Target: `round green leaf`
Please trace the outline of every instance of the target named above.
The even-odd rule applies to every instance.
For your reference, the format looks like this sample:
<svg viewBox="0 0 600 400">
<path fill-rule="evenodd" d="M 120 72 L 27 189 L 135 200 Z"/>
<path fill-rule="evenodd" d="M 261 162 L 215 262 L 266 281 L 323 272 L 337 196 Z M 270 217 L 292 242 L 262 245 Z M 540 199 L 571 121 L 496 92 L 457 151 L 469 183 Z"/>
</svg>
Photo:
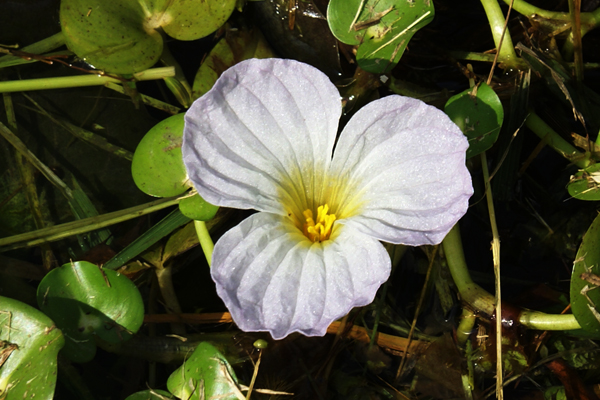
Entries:
<svg viewBox="0 0 600 400">
<path fill-rule="evenodd" d="M 160 33 L 156 31 L 150 22 L 149 11 L 142 8 L 139 1 L 119 0 L 62 0 L 60 10 L 60 21 L 67 46 L 79 57 L 99 69 L 118 74 L 130 74 L 144 70 L 155 64 L 162 52 L 163 43 Z"/>
<path fill-rule="evenodd" d="M 92 263 L 81 261 L 64 265 L 51 271 L 44 278 L 38 287 L 37 298 L 40 309 L 52 318 L 65 333 L 67 338 L 81 344 L 96 335 L 110 343 L 118 343 L 127 339 L 140 328 L 143 321 L 144 309 L 141 295 L 133 283 L 126 277 L 111 270 L 102 270 Z M 89 352 L 89 345 L 85 345 L 84 350 Z"/>
<path fill-rule="evenodd" d="M 181 213 L 188 217 L 195 220 L 203 221 L 207 221 L 213 218 L 216 214 L 219 208 L 218 206 L 215 206 L 207 202 L 199 195 L 195 194 L 194 196 L 185 198 L 180 201 L 179 206 Z"/>
<path fill-rule="evenodd" d="M 63 347 L 64 339 L 61 331 L 57 328 L 52 320 L 38 310 L 28 305 L 13 299 L 0 296 L 0 398 L 9 400 L 14 399 L 28 399 L 32 398 L 44 400 L 53 398 L 57 373 L 57 353 Z"/>
<path fill-rule="evenodd" d="M 600 164 L 596 163 L 584 169 L 579 171 L 574 175 L 572 177 L 567 187 L 569 194 L 573 197 L 581 200 L 594 201 L 600 200 Z"/>
<path fill-rule="evenodd" d="M 179 398 L 191 400 L 209 399 L 238 400 L 241 394 L 238 388 L 236 375 L 229 363 L 225 358 L 214 346 L 207 342 L 201 342 L 184 364 L 170 375 L 167 384 L 169 391 Z"/>
<path fill-rule="evenodd" d="M 188 0 L 184 1 L 144 0 L 137 1 L 127 0 L 62 0 L 60 11 L 60 19 L 67 46 L 78 56 L 99 69 L 118 74 L 130 74 L 144 70 L 156 63 L 162 54 L 163 40 L 158 30 L 161 27 L 169 35 L 180 40 L 195 40 L 212 33 L 224 23 L 234 10 L 236 0 Z"/>
<path fill-rule="evenodd" d="M 183 162 L 181 149 L 184 124 L 184 113 L 170 117 L 158 123 L 146 134 L 137 147 L 132 162 L 132 175 L 135 183 L 139 189 L 151 196 L 164 197 L 176 196 L 183 193 L 191 186 Z"/>
<path fill-rule="evenodd" d="M 193 40 L 205 37 L 216 30 L 225 23 L 235 8 L 236 0 L 189 0 L 185 1 L 173 1 L 165 12 L 163 28 L 168 35 L 179 40 Z"/>
<path fill-rule="evenodd" d="M 330 0 L 327 12 L 327 18 L 331 31 L 337 39 L 344 43 L 352 45 L 359 45 L 356 56 L 358 64 L 364 70 L 375 73 L 382 73 L 390 70 L 397 64 L 413 35 L 420 29 L 428 24 L 434 18 L 434 10 L 433 1 L 426 0 Z"/>
<path fill-rule="evenodd" d="M 600 289 L 597 288 L 600 284 L 600 214 L 595 219 L 584 236 L 581 244 L 578 250 L 574 264 L 571 279 L 570 290 L 571 306 L 572 312 L 584 331 L 595 335 L 594 336 L 600 339 Z"/>
<path fill-rule="evenodd" d="M 469 144 L 466 154 L 467 159 L 472 157 L 490 148 L 497 140 L 503 121 L 504 114 L 502 105 L 496 93 L 485 83 L 481 83 L 479 86 L 468 89 L 450 98 L 445 106 L 445 111 L 452 121 L 459 126 L 463 133 L 467 136 Z"/>
<path fill-rule="evenodd" d="M 163 400 L 174 399 L 176 398 L 166 391 L 160 390 L 146 390 L 144 391 L 140 391 L 129 396 L 124 400 Z"/>
</svg>

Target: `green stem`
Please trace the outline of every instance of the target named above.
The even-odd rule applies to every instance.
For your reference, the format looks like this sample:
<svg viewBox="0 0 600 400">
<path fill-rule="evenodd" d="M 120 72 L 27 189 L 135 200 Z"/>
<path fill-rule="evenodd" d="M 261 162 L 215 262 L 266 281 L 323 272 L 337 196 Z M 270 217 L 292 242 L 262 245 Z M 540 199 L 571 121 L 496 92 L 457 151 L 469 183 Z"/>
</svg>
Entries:
<svg viewBox="0 0 600 400">
<path fill-rule="evenodd" d="M 0 82 L 0 93 L 27 91 L 77 87 L 94 86 L 104 85 L 108 82 L 121 83 L 121 80 L 105 75 L 87 74 L 89 75 L 82 75 L 62 77 L 22 80 Z M 165 67 L 146 70 L 133 75 L 133 80 L 140 81 L 162 79 L 167 77 L 171 77 L 175 75 L 175 71 L 173 67 Z"/>
<path fill-rule="evenodd" d="M 590 165 L 589 154 L 585 154 L 579 151 L 573 146 L 565 140 L 555 131 L 549 126 L 534 112 L 532 110 L 525 121 L 525 125 L 534 132 L 537 136 L 546 141 L 547 144 L 564 157 L 575 164 L 580 168 L 585 168 Z"/>
<path fill-rule="evenodd" d="M 508 30 L 505 32 L 503 39 L 502 36 L 504 31 L 505 21 L 505 17 L 497 1 L 498 0 L 480 0 L 483 6 L 490 25 L 491 30 L 498 53 L 498 61 L 508 66 L 515 66 L 518 62 L 513 43 Z M 502 42 L 500 46 L 501 39 L 502 37 Z"/>
<path fill-rule="evenodd" d="M 531 329 L 546 330 L 572 330 L 581 329 L 581 327 L 573 314 L 548 314 L 540 312 L 528 310 L 524 310 L 519 317 L 519 322 L 523 325 Z"/>
<path fill-rule="evenodd" d="M 541 17 L 548 19 L 563 20 L 568 21 L 569 17 L 568 13 L 558 12 L 554 12 L 539 8 L 532 5 L 522 0 L 514 0 L 513 7 L 514 10 L 527 17 L 531 17 L 535 15 Z M 512 0 L 504 0 L 505 4 L 510 4 Z"/>
<path fill-rule="evenodd" d="M 214 244 L 204 221 L 194 220 L 194 224 L 199 241 L 202 248 L 207 261 L 209 268 L 212 264 L 212 256 L 214 248 Z"/>
<path fill-rule="evenodd" d="M 0 238 L 0 252 L 26 247 L 36 246 L 42 243 L 54 241 L 75 235 L 96 230 L 160 210 L 179 203 L 184 196 L 177 197 L 165 198 L 137 206 L 93 217 L 82 219 L 75 221 L 38 230 L 4 238 Z"/>
<path fill-rule="evenodd" d="M 62 31 L 40 41 L 25 47 L 23 49 L 19 49 L 20 52 L 28 53 L 38 55 L 57 49 L 65 44 L 65 39 Z M 0 68 L 30 63 L 38 61 L 34 58 L 29 59 L 12 55 L 7 55 L 0 58 Z M 71 51 L 65 51 L 52 54 L 46 54 L 45 57 L 60 55 L 71 55 Z"/>
<path fill-rule="evenodd" d="M 451 230 L 442 242 L 446 260 L 453 279 L 457 287 L 462 300 L 471 306 L 473 310 L 484 313 L 488 315 L 492 315 L 494 311 L 494 297 L 478 285 L 472 281 L 465 261 L 460 232 L 457 223 Z M 572 314 L 560 315 L 562 314 L 547 314 L 535 311 L 525 310 L 519 315 L 519 322 L 523 325 L 530 329 L 549 330 L 573 330 L 581 328 L 575 318 Z"/>
<path fill-rule="evenodd" d="M 442 243 L 447 263 L 453 279 L 458 289 L 462 300 L 473 307 L 476 310 L 483 312 L 488 315 L 493 315 L 495 307 L 495 301 L 494 297 L 478 285 L 472 281 L 465 260 L 459 228 L 457 223 L 450 231 L 444 239 Z"/>
</svg>

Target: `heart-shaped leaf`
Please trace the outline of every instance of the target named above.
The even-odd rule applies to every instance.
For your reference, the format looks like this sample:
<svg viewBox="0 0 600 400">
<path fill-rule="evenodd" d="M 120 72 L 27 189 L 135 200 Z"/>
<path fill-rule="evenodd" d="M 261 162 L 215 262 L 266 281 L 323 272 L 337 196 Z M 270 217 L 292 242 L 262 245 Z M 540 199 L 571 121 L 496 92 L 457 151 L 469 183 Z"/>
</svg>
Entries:
<svg viewBox="0 0 600 400">
<path fill-rule="evenodd" d="M 100 0 L 61 0 L 60 19 L 62 28 L 68 48 L 85 61 L 99 69 L 118 74 L 130 74 L 144 70 L 154 65 L 162 53 L 163 43 L 160 33 L 152 25 L 150 11 L 143 8 L 139 1 L 117 0 L 108 1 Z"/>
<path fill-rule="evenodd" d="M 52 320 L 38 310 L 28 305 L 13 299 L 0 296 L 0 399 L 27 399 L 32 398 L 44 400 L 53 398 L 57 374 L 57 353 L 63 347 L 64 339 L 61 331 L 57 328 Z"/>
<path fill-rule="evenodd" d="M 327 12 L 327 19 L 331 30 L 336 38 L 345 44 L 359 45 L 356 56 L 359 67 L 367 71 L 375 73 L 381 73 L 389 71 L 397 64 L 413 35 L 420 29 L 428 24 L 434 18 L 434 10 L 433 1 L 427 0 L 330 0 Z"/>
<path fill-rule="evenodd" d="M 131 74 L 151 67 L 161 57 L 163 46 L 163 39 L 158 29 L 162 28 L 169 35 L 180 40 L 192 40 L 201 38 L 213 32 L 225 22 L 234 9 L 236 0 L 188 0 L 184 1 L 146 0 L 133 1 L 129 0 L 62 0 L 60 11 L 61 24 L 67 46 L 78 56 L 95 67 L 115 74 Z"/>
<path fill-rule="evenodd" d="M 195 350 L 182 366 L 172 373 L 167 382 L 167 386 L 170 392 L 180 398 L 190 400 L 218 399 L 229 400 L 238 400 L 244 397 L 239 390 L 235 373 L 226 359 L 214 346 L 207 342 L 201 342 Z"/>
<path fill-rule="evenodd" d="M 490 148 L 497 140 L 503 121 L 504 114 L 502 105 L 496 93 L 485 83 L 481 83 L 480 85 L 466 90 L 450 98 L 445 106 L 445 111 L 452 121 L 459 126 L 463 133 L 467 136 L 469 143 L 469 147 L 466 153 L 466 157 L 470 158 Z"/>
<path fill-rule="evenodd" d="M 74 341 L 65 348 L 73 360 L 89 359 L 95 355 L 91 350 L 93 334 L 108 342 L 117 343 L 126 340 L 139 329 L 143 321 L 144 308 L 141 296 L 134 284 L 126 277 L 111 270 L 102 270 L 92 263 L 81 261 L 64 265 L 49 272 L 39 284 L 37 294 L 39 308 L 53 319 L 57 325 L 65 332 L 68 341 Z"/>
</svg>

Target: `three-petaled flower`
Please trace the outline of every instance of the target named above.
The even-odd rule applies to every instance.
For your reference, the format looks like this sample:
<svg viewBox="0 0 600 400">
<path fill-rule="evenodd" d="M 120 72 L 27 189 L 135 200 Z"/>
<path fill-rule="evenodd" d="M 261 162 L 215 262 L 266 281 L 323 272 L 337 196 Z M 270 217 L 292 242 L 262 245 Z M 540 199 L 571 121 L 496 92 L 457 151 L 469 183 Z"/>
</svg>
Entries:
<svg viewBox="0 0 600 400">
<path fill-rule="evenodd" d="M 466 211 L 472 191 L 471 179 L 465 164 L 466 138 L 444 113 L 415 99 L 394 95 L 371 102 L 356 112 L 335 141 L 342 108 L 338 91 L 325 75 L 311 66 L 291 60 L 270 59 L 262 60 L 252 59 L 238 64 L 224 72 L 209 92 L 195 102 L 187 113 L 182 151 L 188 175 L 201 196 L 210 203 L 221 206 L 258 211 L 224 234 L 215 245 L 211 272 L 219 294 L 239 327 L 247 331 L 269 331 L 276 340 L 296 331 L 310 336 L 324 335 L 329 324 L 349 312 L 352 307 L 366 305 L 372 301 L 380 285 L 389 278 L 391 259 L 380 241 L 409 245 L 438 244 Z"/>
</svg>

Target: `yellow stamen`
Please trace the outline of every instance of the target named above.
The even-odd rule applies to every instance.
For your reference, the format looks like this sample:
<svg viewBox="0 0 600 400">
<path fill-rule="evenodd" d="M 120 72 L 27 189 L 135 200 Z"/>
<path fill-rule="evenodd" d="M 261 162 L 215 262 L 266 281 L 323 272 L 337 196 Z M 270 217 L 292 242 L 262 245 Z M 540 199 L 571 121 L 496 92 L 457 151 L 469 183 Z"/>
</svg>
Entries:
<svg viewBox="0 0 600 400">
<path fill-rule="evenodd" d="M 329 239 L 332 229 L 333 224 L 336 219 L 335 214 L 328 214 L 329 207 L 326 203 L 325 205 L 319 206 L 317 210 L 317 214 L 316 223 L 313 218 L 313 214 L 312 210 L 308 209 L 303 212 L 306 221 L 303 226 L 303 234 L 313 242 L 321 242 Z"/>
</svg>

